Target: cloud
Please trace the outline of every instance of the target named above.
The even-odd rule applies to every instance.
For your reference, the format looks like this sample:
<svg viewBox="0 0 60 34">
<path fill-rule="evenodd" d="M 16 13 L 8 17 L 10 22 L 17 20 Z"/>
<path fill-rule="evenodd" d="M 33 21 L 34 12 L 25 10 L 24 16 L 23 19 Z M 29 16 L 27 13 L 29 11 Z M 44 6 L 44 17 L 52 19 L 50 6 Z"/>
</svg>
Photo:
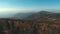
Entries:
<svg viewBox="0 0 60 34">
<path fill-rule="evenodd" d="M 41 9 L 31 8 L 0 8 L 0 12 L 7 12 L 11 11 L 9 12 L 14 11 L 37 11 Z"/>
</svg>

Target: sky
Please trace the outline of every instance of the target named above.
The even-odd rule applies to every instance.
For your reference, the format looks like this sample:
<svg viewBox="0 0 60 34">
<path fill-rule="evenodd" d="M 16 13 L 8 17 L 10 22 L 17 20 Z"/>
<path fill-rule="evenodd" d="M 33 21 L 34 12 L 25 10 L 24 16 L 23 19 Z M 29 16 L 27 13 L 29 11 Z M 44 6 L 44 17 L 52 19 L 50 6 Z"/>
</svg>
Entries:
<svg viewBox="0 0 60 34">
<path fill-rule="evenodd" d="M 13 11 L 24 11 L 22 12 L 27 11 L 36 11 L 49 9 L 60 9 L 60 0 L 0 0 L 0 12 L 2 12 L 7 11 L 5 12 L 10 11 L 10 12 Z"/>
</svg>

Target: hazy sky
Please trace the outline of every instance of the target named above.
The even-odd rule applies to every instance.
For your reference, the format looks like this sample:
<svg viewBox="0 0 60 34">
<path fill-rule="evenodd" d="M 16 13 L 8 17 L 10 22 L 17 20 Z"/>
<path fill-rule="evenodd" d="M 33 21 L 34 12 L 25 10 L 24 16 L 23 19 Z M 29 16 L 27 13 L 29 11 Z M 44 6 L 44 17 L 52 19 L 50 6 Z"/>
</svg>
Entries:
<svg viewBox="0 0 60 34">
<path fill-rule="evenodd" d="M 0 0 L 0 12 L 3 11 L 26 11 L 24 10 L 31 11 L 39 10 L 50 9 L 60 9 L 60 0 Z"/>
</svg>

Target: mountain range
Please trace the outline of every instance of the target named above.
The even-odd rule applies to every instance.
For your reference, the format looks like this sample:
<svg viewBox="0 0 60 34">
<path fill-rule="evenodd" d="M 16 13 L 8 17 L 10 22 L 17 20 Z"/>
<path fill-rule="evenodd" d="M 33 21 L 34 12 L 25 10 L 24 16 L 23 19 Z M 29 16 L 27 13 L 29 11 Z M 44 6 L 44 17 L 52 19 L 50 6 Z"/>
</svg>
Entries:
<svg viewBox="0 0 60 34">
<path fill-rule="evenodd" d="M 12 13 L 11 12 L 6 14 L 4 13 L 4 15 L 2 13 L 0 13 L 0 19 L 2 17 L 2 18 L 10 18 L 10 19 L 22 19 L 22 20 L 48 20 L 48 18 L 60 18 L 60 12 L 59 11 L 56 12 L 56 11 L 54 12 L 54 11 L 38 11 L 38 12 L 33 12 L 33 11 L 32 12 L 25 12 L 25 13 L 17 12 L 17 13 Z M 11 14 L 10 13 L 11 13 Z M 2 16 L 3 16 L 3 17 Z"/>
<path fill-rule="evenodd" d="M 12 18 L 14 19 L 18 19 L 29 20 L 38 20 L 36 21 L 44 20 L 48 20 L 48 18 L 60 18 L 60 13 L 55 13 L 47 11 L 39 11 L 41 12 L 37 12 L 33 13 L 35 12 L 31 13 L 33 12 L 29 13 L 19 13 L 15 14 Z"/>
</svg>

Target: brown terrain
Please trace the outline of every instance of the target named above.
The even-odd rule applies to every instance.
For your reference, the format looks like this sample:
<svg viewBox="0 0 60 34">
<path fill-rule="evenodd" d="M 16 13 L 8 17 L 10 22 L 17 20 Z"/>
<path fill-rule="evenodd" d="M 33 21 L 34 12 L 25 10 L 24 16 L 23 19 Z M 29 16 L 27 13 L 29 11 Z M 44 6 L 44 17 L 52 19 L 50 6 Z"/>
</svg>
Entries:
<svg viewBox="0 0 60 34">
<path fill-rule="evenodd" d="M 21 20 L 9 19 L 0 19 L 0 34 L 60 34 L 60 21 L 57 20 L 59 19 L 55 19 L 55 21 L 53 18 L 51 22 L 51 18 L 49 21 L 33 21 L 25 20 Z"/>
</svg>

